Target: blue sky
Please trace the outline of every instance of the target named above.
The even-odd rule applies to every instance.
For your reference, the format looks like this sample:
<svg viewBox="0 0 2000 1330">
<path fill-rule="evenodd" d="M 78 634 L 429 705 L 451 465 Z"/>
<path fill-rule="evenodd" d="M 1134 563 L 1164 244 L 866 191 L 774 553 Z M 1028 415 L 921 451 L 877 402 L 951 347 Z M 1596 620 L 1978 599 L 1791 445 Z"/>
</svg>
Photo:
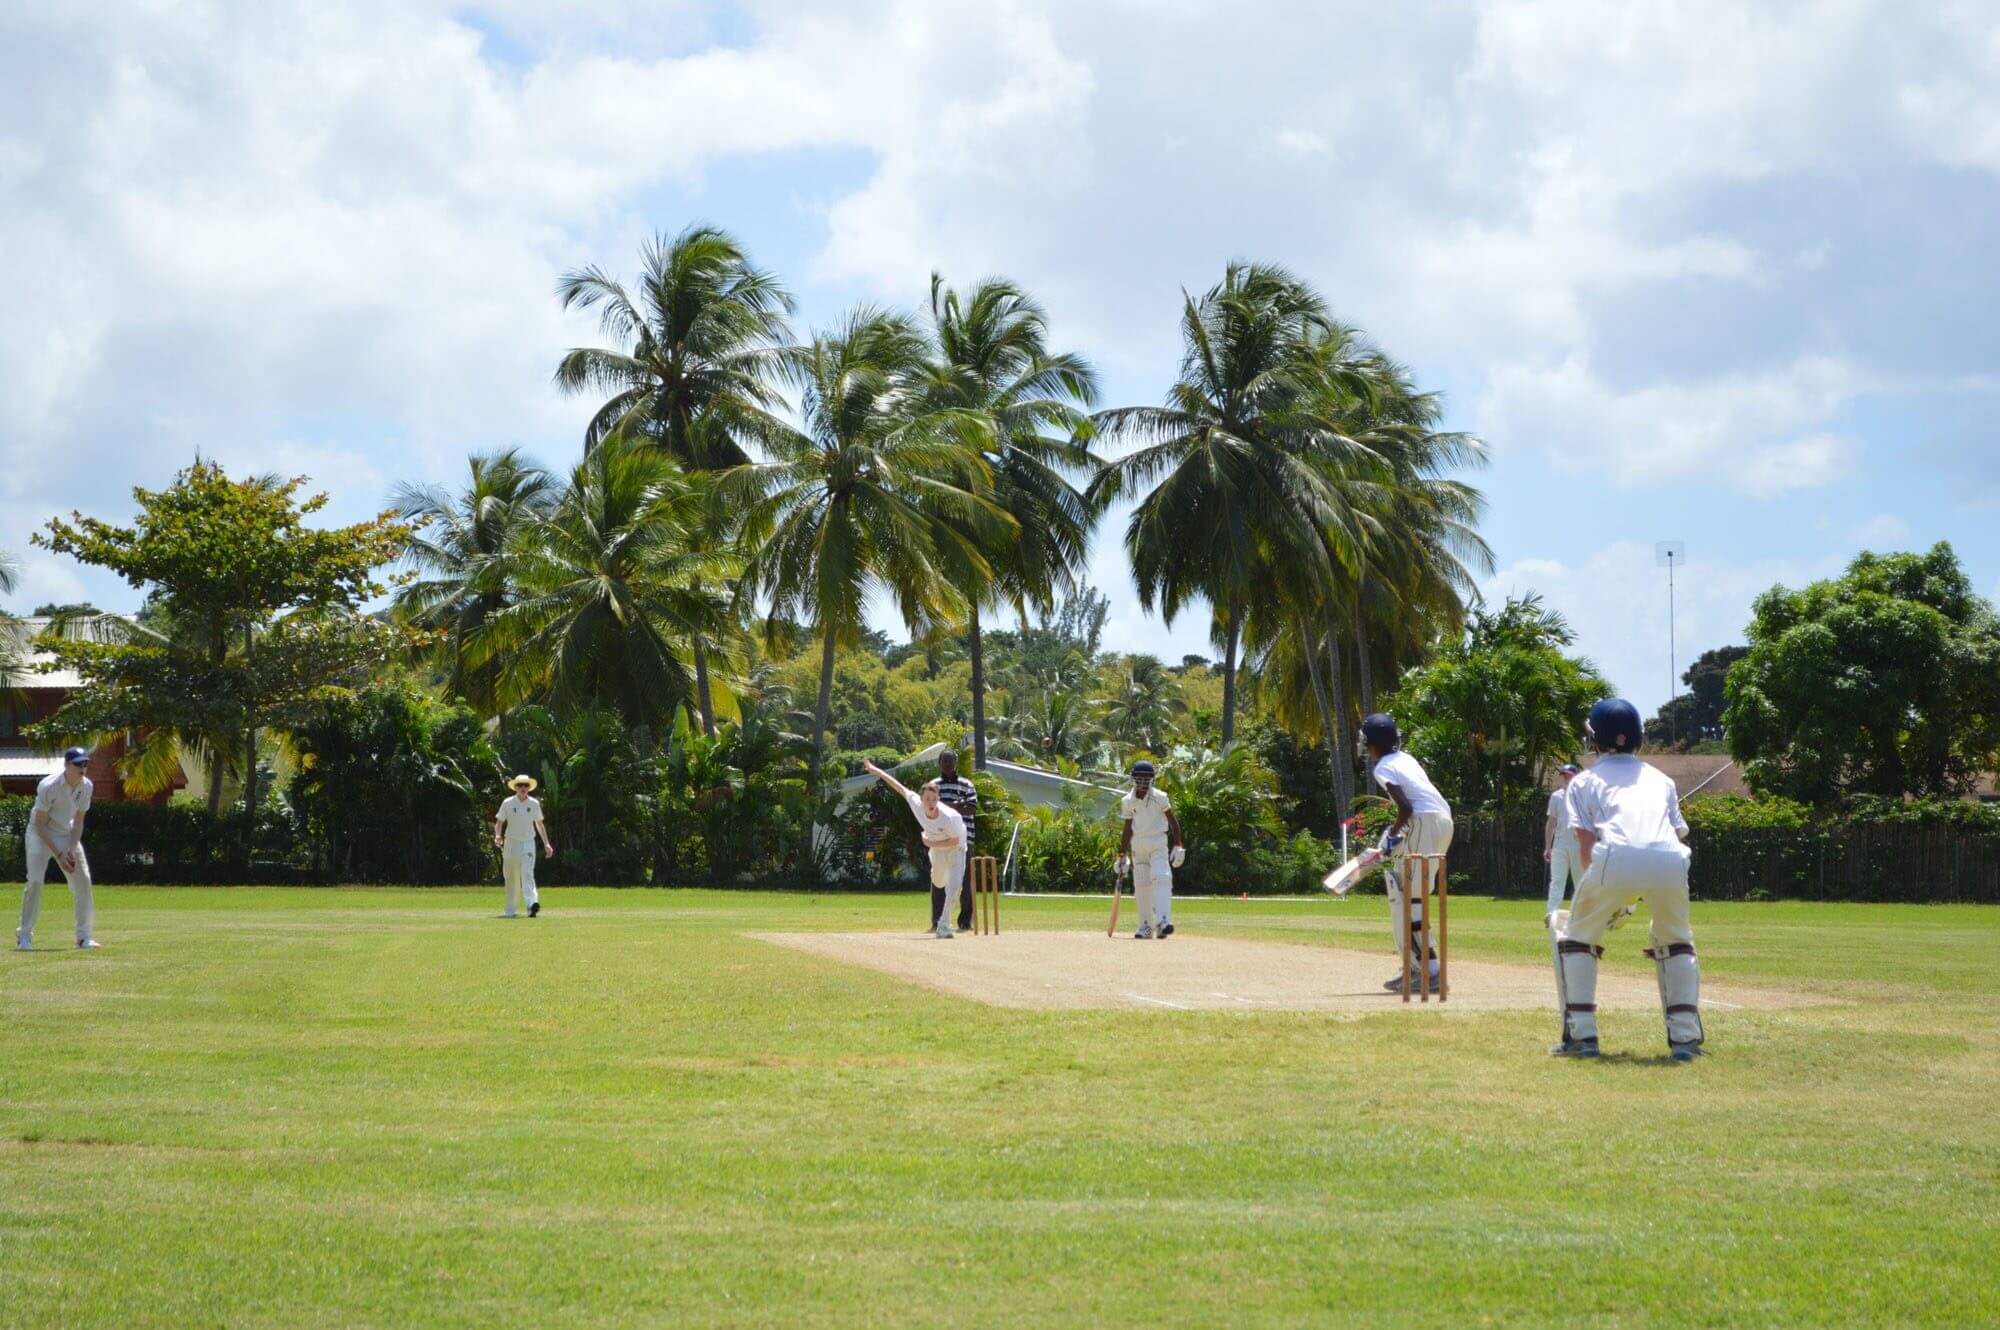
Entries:
<svg viewBox="0 0 2000 1330">
<path fill-rule="evenodd" d="M 551 298 L 558 272 L 592 262 L 629 273 L 642 236 L 705 219 L 730 227 L 793 284 L 809 327 L 858 300 L 915 305 L 933 268 L 958 282 L 1005 272 L 1051 307 L 1059 341 L 1097 360 L 1109 402 L 1156 401 L 1175 365 L 1175 307 L 1238 256 L 1288 263 L 1448 399 L 1452 424 L 1488 440 L 1492 597 L 1534 589 L 1566 614 L 1611 680 L 1649 711 L 1668 691 L 1665 588 L 1653 543 L 1683 538 L 1679 657 L 1737 639 L 1758 591 L 1835 572 L 1857 549 L 1956 544 L 1983 593 L 2000 596 L 2000 480 L 1989 423 L 2000 403 L 2000 22 L 1983 3 L 1612 6 L 1581 1 L 1415 5 L 1003 0 L 999 3 L 207 3 L 11 7 L 0 15 L 0 242 L 10 296 L 0 308 L 0 546 L 25 565 L 13 608 L 81 596 L 126 608 L 134 592 L 28 548 L 26 536 L 57 512 L 128 513 L 131 486 L 160 484 L 199 450 L 238 468 L 310 474 L 346 520 L 376 509 L 396 480 L 455 480 L 469 451 L 516 444 L 557 466 L 573 460 L 587 408 L 548 385 L 557 356 L 595 333 Z M 1113 525 L 1100 535 L 1092 576 L 1114 599 L 1108 645 L 1175 656 L 1210 650 L 1199 618 L 1165 626 L 1139 611 Z"/>
</svg>

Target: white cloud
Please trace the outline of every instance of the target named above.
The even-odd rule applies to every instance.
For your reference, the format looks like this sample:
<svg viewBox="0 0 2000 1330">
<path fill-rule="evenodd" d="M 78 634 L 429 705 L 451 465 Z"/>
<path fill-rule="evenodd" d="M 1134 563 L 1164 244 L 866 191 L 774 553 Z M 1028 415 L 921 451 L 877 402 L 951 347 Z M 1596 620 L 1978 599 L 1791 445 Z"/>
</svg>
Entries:
<svg viewBox="0 0 2000 1330">
<path fill-rule="evenodd" d="M 1308 130 L 1285 128 L 1273 135 L 1276 145 L 1287 152 L 1299 156 L 1311 156 L 1329 152 L 1330 145 L 1322 135 Z"/>
<path fill-rule="evenodd" d="M 1851 538 L 1858 546 L 1879 551 L 1898 549 L 1905 546 L 1909 537 L 1909 525 L 1903 518 L 1894 514 L 1883 513 L 1872 516 L 1859 524 L 1851 531 Z"/>
<path fill-rule="evenodd" d="M 1532 591 L 1541 593 L 1547 606 L 1562 613 L 1577 633 L 1576 651 L 1589 656 L 1613 686 L 1650 716 L 1668 697 L 1672 682 L 1701 651 L 1743 642 L 1754 598 L 1776 584 L 1797 585 L 1838 571 L 1838 559 L 1809 564 L 1785 559 L 1729 560 L 1691 549 L 1689 561 L 1677 570 L 1673 590 L 1674 629 L 1670 670 L 1669 591 L 1666 570 L 1658 565 L 1652 543 L 1622 539 L 1596 548 L 1580 547 L 1562 560 L 1530 559 L 1501 569 L 1482 588 L 1491 602 Z"/>
<path fill-rule="evenodd" d="M 1823 485 L 1842 477 L 1854 461 L 1854 442 L 1822 428 L 1871 385 L 1856 367 L 1825 357 L 1806 357 L 1768 372 L 1732 374 L 1618 390 L 1596 376 L 1586 356 L 1573 356 L 1548 369 L 1511 364 L 1494 370 L 1478 413 L 1484 433 L 1500 448 L 1543 448 L 1565 470 L 1606 469 L 1620 485 L 1637 486 L 1702 476 L 1760 498 Z"/>
</svg>

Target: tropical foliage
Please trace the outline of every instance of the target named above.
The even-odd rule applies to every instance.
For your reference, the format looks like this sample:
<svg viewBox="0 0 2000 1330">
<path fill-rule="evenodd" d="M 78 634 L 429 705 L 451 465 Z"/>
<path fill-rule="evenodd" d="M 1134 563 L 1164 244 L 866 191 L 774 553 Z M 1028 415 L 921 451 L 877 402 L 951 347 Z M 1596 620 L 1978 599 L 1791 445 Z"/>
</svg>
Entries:
<svg viewBox="0 0 2000 1330">
<path fill-rule="evenodd" d="M 1757 599 L 1748 632 L 1749 654 L 1728 670 L 1726 725 L 1730 747 L 1752 788 L 1819 805 L 1863 794 L 1887 797 L 1960 795 L 2000 761 L 2000 622 L 1991 603 L 1976 594 L 1951 545 L 1941 542 L 1924 554 L 1859 555 L 1843 575 L 1795 591 L 1778 586 Z"/>
</svg>

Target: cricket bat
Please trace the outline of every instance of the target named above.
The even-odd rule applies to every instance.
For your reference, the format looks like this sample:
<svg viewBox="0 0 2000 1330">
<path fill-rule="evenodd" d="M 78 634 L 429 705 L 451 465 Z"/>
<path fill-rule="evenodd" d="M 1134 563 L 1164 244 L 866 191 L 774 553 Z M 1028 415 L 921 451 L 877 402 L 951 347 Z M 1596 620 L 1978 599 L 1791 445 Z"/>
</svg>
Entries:
<svg viewBox="0 0 2000 1330">
<path fill-rule="evenodd" d="M 1119 915 L 1121 898 L 1120 894 L 1124 875 L 1114 871 L 1113 898 L 1109 924 L 1107 928 L 1107 937 L 1115 937 Z"/>
<path fill-rule="evenodd" d="M 1377 847 L 1363 851 L 1335 869 L 1323 879 L 1324 887 L 1337 896 L 1344 897 L 1358 881 L 1383 860 L 1382 851 Z"/>
</svg>

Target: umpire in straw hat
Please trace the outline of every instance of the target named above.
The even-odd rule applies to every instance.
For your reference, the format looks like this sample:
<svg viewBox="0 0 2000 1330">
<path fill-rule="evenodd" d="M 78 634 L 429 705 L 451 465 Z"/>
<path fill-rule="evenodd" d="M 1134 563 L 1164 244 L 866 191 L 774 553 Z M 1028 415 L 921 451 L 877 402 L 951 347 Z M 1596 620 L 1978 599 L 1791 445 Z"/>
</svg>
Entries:
<svg viewBox="0 0 2000 1330">
<path fill-rule="evenodd" d="M 505 918 L 517 918 L 517 903 L 525 905 L 528 918 L 538 917 L 540 907 L 535 878 L 535 848 L 538 837 L 546 857 L 555 853 L 546 829 L 541 803 L 531 795 L 539 784 L 533 777 L 522 773 L 509 782 L 513 793 L 501 805 L 494 819 L 494 844 L 501 849 L 506 893 Z"/>
</svg>

